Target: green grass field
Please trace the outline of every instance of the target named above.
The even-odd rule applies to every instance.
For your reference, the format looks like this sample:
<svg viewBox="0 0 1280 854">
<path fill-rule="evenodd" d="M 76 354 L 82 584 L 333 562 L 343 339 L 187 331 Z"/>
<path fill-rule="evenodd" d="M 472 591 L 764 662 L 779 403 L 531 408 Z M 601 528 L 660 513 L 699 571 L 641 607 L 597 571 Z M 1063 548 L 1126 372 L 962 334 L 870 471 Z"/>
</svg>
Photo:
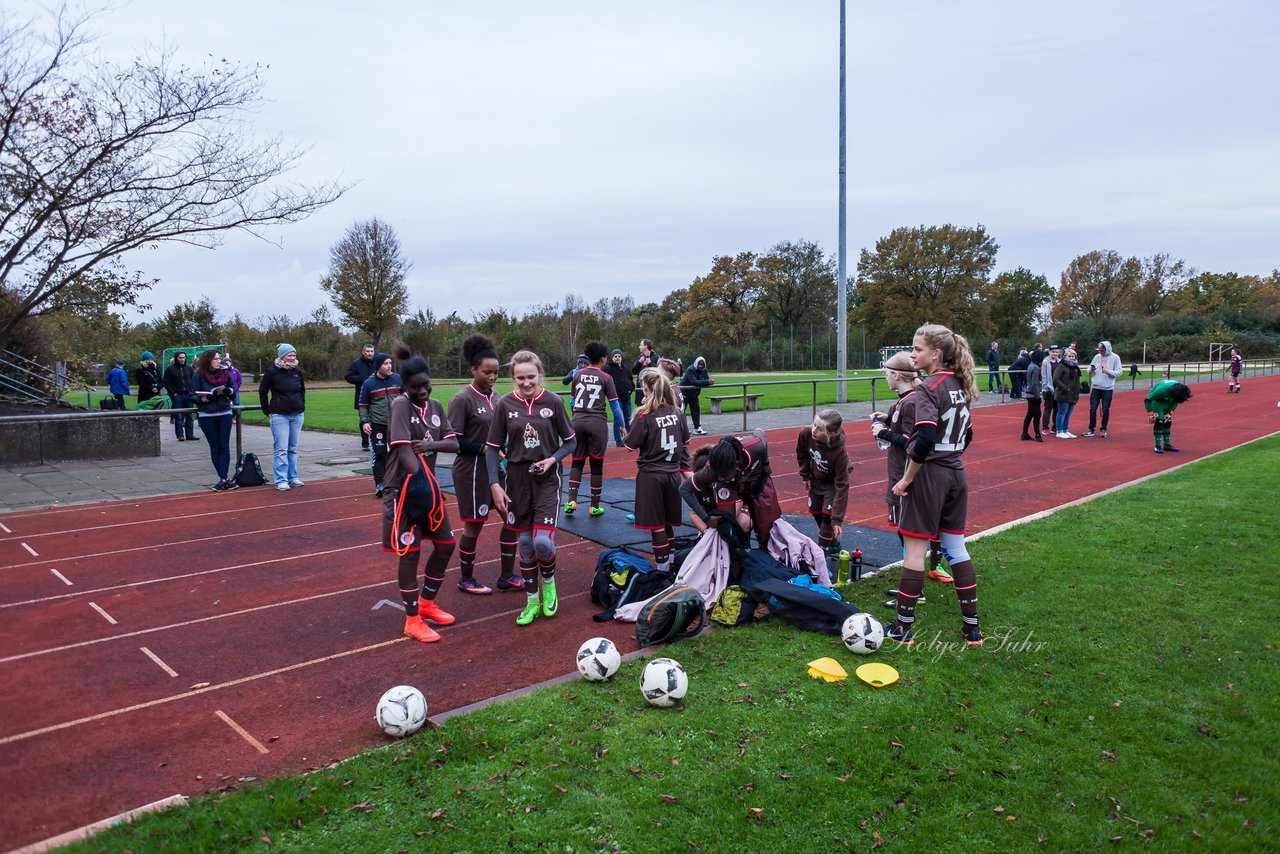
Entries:
<svg viewBox="0 0 1280 854">
<path fill-rule="evenodd" d="M 609 683 L 571 682 L 481 710 L 315 774 L 264 782 L 108 831 L 77 847 L 86 851 L 224 850 L 270 844 L 274 849 L 343 851 L 551 849 L 569 851 L 812 851 L 890 847 L 896 850 L 1096 850 L 1110 843 L 1153 843 L 1157 850 L 1274 850 L 1278 827 L 1275 726 L 1280 717 L 1280 676 L 1276 648 L 1274 466 L 1280 440 L 1272 437 L 1036 522 L 973 542 L 988 644 L 977 650 L 958 645 L 958 609 L 948 589 L 930 582 L 920 616 L 917 647 L 878 653 L 902 672 L 899 683 L 879 691 L 856 681 L 825 683 L 806 676 L 806 662 L 829 654 L 852 669 L 864 660 L 845 652 L 839 640 L 774 623 L 724 630 L 661 651 L 685 663 L 691 688 L 682 709 L 648 708 L 636 686 L 645 659 L 629 661 Z M 876 611 L 891 576 L 851 586 L 848 597 Z M 370 718 L 381 686 L 370 686 Z"/>
</svg>

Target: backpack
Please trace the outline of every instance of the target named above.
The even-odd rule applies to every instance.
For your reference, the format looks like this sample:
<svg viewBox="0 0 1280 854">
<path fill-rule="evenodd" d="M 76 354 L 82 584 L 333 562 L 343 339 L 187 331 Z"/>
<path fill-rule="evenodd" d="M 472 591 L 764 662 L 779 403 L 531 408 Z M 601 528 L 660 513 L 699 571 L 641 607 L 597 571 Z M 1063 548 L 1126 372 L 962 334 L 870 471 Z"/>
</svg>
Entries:
<svg viewBox="0 0 1280 854">
<path fill-rule="evenodd" d="M 651 599 L 641 610 L 636 622 L 636 636 L 638 644 L 641 648 L 694 636 L 700 632 L 705 623 L 705 603 L 700 593 L 689 585 L 677 584 Z"/>
<path fill-rule="evenodd" d="M 244 452 L 237 463 L 233 480 L 240 486 L 244 487 L 265 485 L 266 481 L 258 457 L 252 452 Z"/>
<path fill-rule="evenodd" d="M 612 621 L 616 609 L 628 603 L 642 601 L 667 588 L 671 582 L 670 574 L 656 572 L 645 557 L 625 547 L 604 550 L 598 558 L 590 592 L 591 600 L 606 610 L 592 616 L 596 622 Z"/>
<path fill-rule="evenodd" d="M 391 540 L 395 553 L 402 558 L 414 548 L 414 529 L 420 527 L 423 532 L 435 530 L 444 521 L 446 512 L 444 494 L 438 481 L 422 454 L 418 452 L 419 470 L 406 472 L 399 487 L 391 529 Z"/>
<path fill-rule="evenodd" d="M 748 624 L 753 620 L 756 604 L 739 586 L 731 585 L 723 590 L 710 611 L 709 617 L 712 621 L 725 626 L 739 626 Z"/>
</svg>

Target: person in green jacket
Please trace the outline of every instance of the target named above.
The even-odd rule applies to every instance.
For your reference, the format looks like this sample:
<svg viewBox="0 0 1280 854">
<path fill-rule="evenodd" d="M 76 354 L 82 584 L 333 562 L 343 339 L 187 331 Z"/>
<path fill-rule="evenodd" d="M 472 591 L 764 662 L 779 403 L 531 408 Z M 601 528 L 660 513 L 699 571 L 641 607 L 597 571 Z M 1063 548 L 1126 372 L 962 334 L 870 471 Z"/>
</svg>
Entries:
<svg viewBox="0 0 1280 854">
<path fill-rule="evenodd" d="M 1190 399 L 1192 395 L 1191 390 L 1185 385 L 1175 381 L 1165 380 L 1156 384 L 1150 391 L 1143 402 L 1149 419 L 1153 426 L 1153 434 L 1155 447 L 1155 453 L 1178 452 L 1179 448 L 1173 446 L 1170 439 L 1172 414 L 1178 405 Z"/>
</svg>

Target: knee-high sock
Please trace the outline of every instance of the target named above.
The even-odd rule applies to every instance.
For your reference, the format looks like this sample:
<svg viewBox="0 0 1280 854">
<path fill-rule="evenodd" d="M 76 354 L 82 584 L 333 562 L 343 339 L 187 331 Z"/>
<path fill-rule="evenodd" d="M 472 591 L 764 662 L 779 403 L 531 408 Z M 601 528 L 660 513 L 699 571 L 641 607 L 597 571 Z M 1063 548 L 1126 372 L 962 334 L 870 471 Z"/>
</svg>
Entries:
<svg viewBox="0 0 1280 854">
<path fill-rule="evenodd" d="M 592 457 L 590 460 L 590 483 L 591 507 L 599 507 L 602 491 L 603 458 L 598 458 Z"/>
<path fill-rule="evenodd" d="M 581 458 L 573 457 L 568 480 L 568 486 L 567 501 L 576 501 L 579 492 L 583 471 L 586 461 L 585 457 Z"/>
<path fill-rule="evenodd" d="M 542 579 L 548 581 L 553 579 L 556 567 L 556 550 L 551 531 L 539 530 L 534 532 L 533 545 L 535 555 Z"/>
<path fill-rule="evenodd" d="M 538 594 L 538 568 L 537 559 L 534 547 L 534 534 L 532 530 L 519 532 L 519 547 L 520 571 L 525 583 L 525 588 L 531 597 Z"/>
<path fill-rule="evenodd" d="M 421 597 L 429 601 L 434 600 L 444 579 L 448 564 L 456 547 L 456 543 L 452 541 L 447 543 L 438 543 L 434 544 L 433 550 L 424 567 L 424 578 L 421 593 Z"/>
<path fill-rule="evenodd" d="M 460 574 L 462 580 L 473 578 L 474 574 L 474 567 L 478 534 L 473 535 L 464 531 L 459 540 L 458 547 Z"/>
<path fill-rule="evenodd" d="M 418 615 L 418 607 L 419 587 L 417 578 L 418 552 L 409 552 L 398 559 L 398 586 L 407 617 L 413 617 Z"/>
<path fill-rule="evenodd" d="M 930 540 L 927 559 L 927 569 L 931 572 L 937 569 L 942 560 L 941 545 L 940 540 L 935 539 Z"/>
<path fill-rule="evenodd" d="M 652 531 L 651 536 L 655 561 L 658 569 L 664 571 L 669 568 L 672 546 L 666 528 Z"/>
<path fill-rule="evenodd" d="M 822 548 L 829 548 L 835 544 L 835 540 L 830 515 L 819 513 L 810 514 L 817 524 L 818 528 L 818 545 Z"/>
<path fill-rule="evenodd" d="M 502 578 L 509 578 L 513 576 L 518 545 L 519 533 L 509 526 L 504 524 L 501 529 L 499 536 L 500 558 L 500 574 Z"/>
<path fill-rule="evenodd" d="M 904 567 L 899 584 L 897 598 L 898 608 L 897 621 L 906 627 L 911 627 L 915 620 L 915 611 L 917 603 L 923 589 L 925 576 L 923 570 L 913 570 Z"/>
<path fill-rule="evenodd" d="M 954 587 L 960 606 L 963 622 L 968 626 L 975 626 L 979 625 L 976 573 L 972 560 L 963 560 L 952 565 L 951 570 L 954 577 Z"/>
</svg>

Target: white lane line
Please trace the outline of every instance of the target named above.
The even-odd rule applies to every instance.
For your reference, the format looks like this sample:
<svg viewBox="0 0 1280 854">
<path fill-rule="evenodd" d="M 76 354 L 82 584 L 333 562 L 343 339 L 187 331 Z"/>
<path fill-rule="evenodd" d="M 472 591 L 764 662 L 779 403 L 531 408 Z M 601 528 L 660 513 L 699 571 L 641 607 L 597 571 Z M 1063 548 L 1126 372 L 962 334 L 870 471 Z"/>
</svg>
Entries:
<svg viewBox="0 0 1280 854">
<path fill-rule="evenodd" d="M 0 523 L 0 529 L 6 534 L 11 534 L 14 532 L 2 523 Z"/>
<path fill-rule="evenodd" d="M 381 516 L 381 512 L 321 520 L 280 527 L 271 527 L 255 530 L 239 530 L 226 534 L 197 537 L 188 539 L 113 550 L 66 556 L 55 560 L 60 562 L 91 559 L 140 551 L 149 551 L 197 543 L 202 544 L 225 538 L 237 538 L 265 533 L 275 535 L 301 528 L 319 525 L 331 525 L 347 522 L 357 522 Z M 11 568 L 22 568 L 50 562 L 56 559 L 42 559 L 44 560 L 15 564 Z M 33 555 L 39 555 L 23 543 Z"/>
<path fill-rule="evenodd" d="M 30 545 L 23 541 L 21 544 L 23 548 L 27 550 L 32 556 L 39 557 L 39 555 Z"/>
<path fill-rule="evenodd" d="M 314 595 L 240 610 L 126 633 L 0 658 L 0 664 L 90 646 L 223 619 L 284 607 L 288 607 L 307 602 L 372 589 L 385 589 L 388 583 L 385 579 L 368 584 Z M 557 551 L 563 551 L 587 544 L 596 545 L 593 541 L 581 540 L 576 543 L 570 543 L 559 546 Z M 476 563 L 477 568 L 489 564 L 496 563 L 498 558 Z"/>
<path fill-rule="evenodd" d="M 178 673 L 171 668 L 147 647 L 144 646 L 139 649 L 162 669 L 172 677 L 177 677 Z"/>
<path fill-rule="evenodd" d="M 22 733 L 0 738 L 0 745 L 6 744 L 94 722 L 196 696 L 200 694 L 236 686 L 349 656 L 379 649 L 408 640 L 404 635 L 394 639 L 287 666 L 263 673 L 255 674 L 226 682 L 165 697 Z"/>
<path fill-rule="evenodd" d="M 88 604 L 112 625 L 117 625 L 119 622 L 112 617 L 100 606 L 91 601 Z"/>
<path fill-rule="evenodd" d="M 336 553 L 358 549 L 367 549 L 371 546 L 381 544 L 379 541 L 317 552 L 234 565 L 179 575 L 126 583 L 99 588 L 85 590 L 78 592 L 0 604 L 0 610 L 19 606 L 44 603 L 76 596 L 110 592 L 123 589 L 137 588 L 159 583 L 181 580 L 229 571 L 252 568 L 288 561 L 314 558 Z"/>
<path fill-rule="evenodd" d="M 191 499 L 197 500 L 202 497 L 199 492 L 183 495 L 159 495 L 133 499 L 114 498 L 103 501 L 43 508 L 34 511 L 6 514 L 6 518 L 21 520 L 36 518 L 44 519 L 61 514 L 76 513 L 81 515 L 95 506 L 110 503 L 125 503 L 129 506 L 141 508 L 152 503 L 163 503 L 167 509 Z M 270 510 L 276 507 L 268 498 L 268 503 L 231 508 L 200 514 L 211 516 L 233 513 Z M 296 504 L 290 504 L 290 508 L 306 503 L 318 503 L 349 498 L 365 498 L 369 493 L 362 488 L 359 492 L 348 495 L 340 495 L 299 500 Z M 368 481 L 368 475 L 360 476 L 327 479 L 323 482 L 334 480 Z M 144 519 L 137 522 L 115 523 L 101 527 L 136 524 L 154 524 L 154 520 Z M 82 530 L 96 530 L 90 527 Z M 181 511 L 178 516 L 186 516 Z"/>
<path fill-rule="evenodd" d="M 73 582 L 70 581 L 66 576 L 61 573 L 56 569 L 50 569 L 51 573 L 53 574 L 65 584 L 68 586 L 73 586 Z"/>
<path fill-rule="evenodd" d="M 215 710 L 215 714 L 226 723 L 237 733 L 242 737 L 260 753 L 265 754 L 269 753 L 268 749 L 221 710 Z"/>
</svg>

